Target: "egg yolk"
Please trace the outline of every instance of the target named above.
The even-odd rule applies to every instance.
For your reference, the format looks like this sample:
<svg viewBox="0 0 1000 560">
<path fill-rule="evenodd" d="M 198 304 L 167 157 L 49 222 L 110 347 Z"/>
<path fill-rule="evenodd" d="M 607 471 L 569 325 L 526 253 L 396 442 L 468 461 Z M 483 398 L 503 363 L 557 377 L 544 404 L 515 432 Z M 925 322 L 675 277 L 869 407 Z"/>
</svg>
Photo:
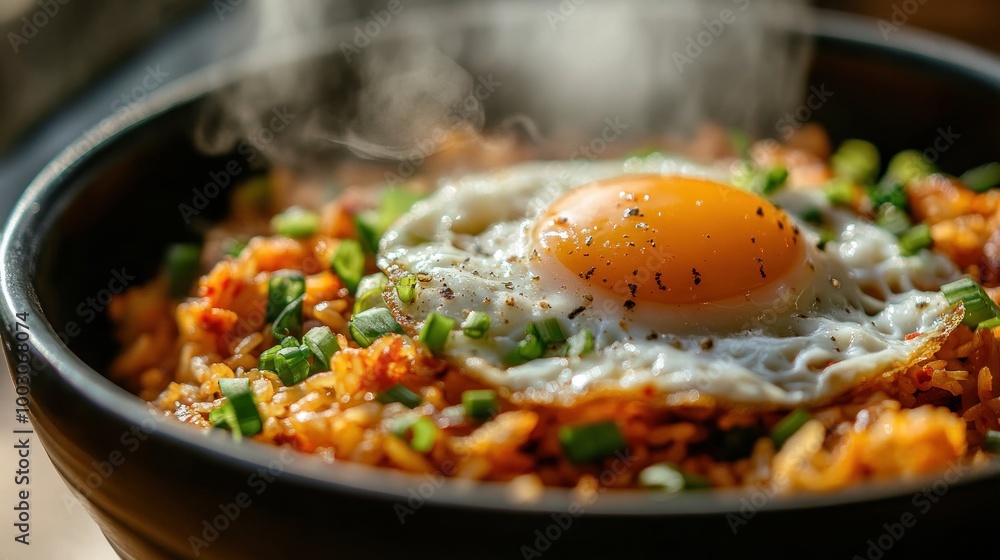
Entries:
<svg viewBox="0 0 1000 560">
<path fill-rule="evenodd" d="M 713 302 L 743 295 L 777 280 L 794 268 L 801 267 L 805 256 L 799 231 L 786 214 L 761 197 L 714 181 L 679 176 L 629 175 L 594 182 L 569 191 L 556 200 L 538 220 L 534 233 L 541 262 L 556 260 L 571 273 L 590 284 L 622 295 L 626 309 L 645 301 L 676 304 Z"/>
</svg>

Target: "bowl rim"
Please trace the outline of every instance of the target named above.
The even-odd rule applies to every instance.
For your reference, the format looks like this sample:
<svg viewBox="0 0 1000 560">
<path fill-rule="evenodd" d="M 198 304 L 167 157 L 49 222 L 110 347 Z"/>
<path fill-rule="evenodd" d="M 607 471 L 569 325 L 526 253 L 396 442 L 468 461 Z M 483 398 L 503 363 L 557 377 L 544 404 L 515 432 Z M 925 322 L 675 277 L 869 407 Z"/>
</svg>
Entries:
<svg viewBox="0 0 1000 560">
<path fill-rule="evenodd" d="M 352 22 L 334 27 L 319 36 L 299 37 L 245 52 L 178 79 L 126 111 L 108 117 L 67 147 L 30 183 L 11 213 L 0 241 L 0 317 L 10 326 L 18 312 L 28 311 L 32 319 L 33 350 L 45 360 L 57 376 L 104 413 L 134 427 L 155 421 L 150 439 L 160 438 L 215 462 L 248 473 L 280 460 L 283 465 L 281 477 L 292 484 L 404 504 L 421 485 L 434 484 L 433 495 L 425 500 L 428 505 L 503 512 L 545 514 L 565 512 L 573 505 L 580 507 L 582 498 L 569 489 L 546 488 L 539 499 L 526 503 L 514 500 L 506 483 L 464 481 L 436 475 L 418 475 L 343 461 L 329 464 L 315 456 L 296 453 L 290 464 L 281 457 L 285 450 L 274 446 L 241 444 L 214 430 L 207 433 L 155 414 L 141 399 L 121 388 L 82 361 L 62 342 L 45 316 L 32 283 L 39 240 L 35 234 L 49 215 L 46 204 L 63 195 L 64 187 L 74 181 L 75 168 L 109 148 L 130 131 L 256 71 L 299 58 L 320 55 L 337 46 L 328 38 L 351 30 Z M 897 30 L 889 40 L 884 39 L 875 19 L 825 10 L 814 10 L 816 27 L 804 32 L 817 40 L 886 53 L 953 71 L 1000 90 L 1000 58 L 955 40 L 911 27 Z M 747 489 L 667 494 L 627 490 L 608 492 L 581 508 L 585 515 L 636 516 L 721 515 L 738 511 L 749 495 L 763 490 Z M 757 511 L 775 511 L 835 506 L 874 501 L 917 493 L 941 477 L 941 473 L 915 479 L 885 483 L 867 483 L 829 494 L 810 493 L 771 497 Z M 1000 477 L 1000 461 L 960 476 L 959 485 Z"/>
</svg>

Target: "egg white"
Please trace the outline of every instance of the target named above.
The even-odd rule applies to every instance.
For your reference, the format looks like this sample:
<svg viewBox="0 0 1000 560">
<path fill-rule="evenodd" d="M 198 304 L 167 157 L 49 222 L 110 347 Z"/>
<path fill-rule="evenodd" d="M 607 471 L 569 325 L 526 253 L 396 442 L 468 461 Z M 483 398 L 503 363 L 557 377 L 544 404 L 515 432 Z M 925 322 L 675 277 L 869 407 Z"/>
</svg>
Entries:
<svg viewBox="0 0 1000 560">
<path fill-rule="evenodd" d="M 444 353 L 457 366 L 515 401 L 567 405 L 580 399 L 615 393 L 650 399 L 667 406 L 703 402 L 706 397 L 722 403 L 760 407 L 790 407 L 827 401 L 879 375 L 890 374 L 936 351 L 941 341 L 961 320 L 961 314 L 936 289 L 959 274 L 947 258 L 927 251 L 905 257 L 893 235 L 849 213 L 831 207 L 819 191 L 785 189 L 771 200 L 793 214 L 808 208 L 820 208 L 838 238 L 818 249 L 819 234 L 811 225 L 795 219 L 807 248 L 805 266 L 780 279 L 764 292 L 720 302 L 677 305 L 641 303 L 631 310 L 623 308 L 621 294 L 592 288 L 555 263 L 541 262 L 533 249 L 532 230 L 536 219 L 553 201 L 569 189 L 597 180 L 627 173 L 661 173 L 705 178 L 730 183 L 729 169 L 699 166 L 677 158 L 656 155 L 622 161 L 526 163 L 493 173 L 474 175 L 444 182 L 434 195 L 419 203 L 383 237 L 378 262 L 391 280 L 386 299 L 401 325 L 415 335 L 427 315 L 435 311 L 460 321 L 472 310 L 487 312 L 492 319 L 488 337 L 476 340 L 454 331 Z M 587 327 L 595 334 L 595 351 L 581 358 L 544 357 L 511 368 L 502 365 L 530 322 L 556 317 L 569 335 Z M 420 283 L 414 301 L 403 304 L 390 286 L 404 274 L 416 274 Z M 655 254 L 644 272 L 655 273 Z"/>
</svg>

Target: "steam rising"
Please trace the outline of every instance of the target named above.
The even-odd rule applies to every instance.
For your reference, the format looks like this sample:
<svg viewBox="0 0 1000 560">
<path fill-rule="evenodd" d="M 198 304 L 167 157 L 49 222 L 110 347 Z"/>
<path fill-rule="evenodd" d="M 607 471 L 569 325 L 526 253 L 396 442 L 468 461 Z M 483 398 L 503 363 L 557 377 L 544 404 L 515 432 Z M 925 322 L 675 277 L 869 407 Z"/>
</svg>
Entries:
<svg viewBox="0 0 1000 560">
<path fill-rule="evenodd" d="M 775 123 L 800 101 L 812 48 L 801 32 L 808 31 L 808 11 L 803 0 L 683 0 L 630 2 L 607 0 L 460 2 L 367 2 L 356 11 L 352 2 L 264 0 L 251 5 L 257 9 L 256 44 L 272 55 L 283 38 L 299 37 L 300 62 L 280 64 L 272 70 L 225 90 L 207 110 L 198 134 L 200 145 L 209 152 L 226 151 L 243 138 L 271 160 L 299 165 L 345 148 L 366 158 L 411 159 L 433 151 L 442 131 L 458 127 L 489 132 L 516 122 L 552 143 L 564 138 L 571 145 L 595 136 L 610 118 L 626 124 L 632 138 L 658 134 L 685 135 L 706 121 L 741 128 L 762 136 L 775 135 Z M 281 107 L 296 116 L 292 127 L 272 134 L 262 134 L 273 112 Z"/>
</svg>

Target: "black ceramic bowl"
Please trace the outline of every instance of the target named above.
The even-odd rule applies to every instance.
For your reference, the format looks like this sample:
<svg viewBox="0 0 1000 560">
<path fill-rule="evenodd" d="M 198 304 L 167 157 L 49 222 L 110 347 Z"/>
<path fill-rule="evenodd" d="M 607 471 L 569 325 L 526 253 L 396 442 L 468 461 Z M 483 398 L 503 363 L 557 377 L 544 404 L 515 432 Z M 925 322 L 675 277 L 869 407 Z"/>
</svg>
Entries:
<svg viewBox="0 0 1000 560">
<path fill-rule="evenodd" d="M 872 485 L 830 495 L 771 496 L 765 489 L 748 493 L 700 492 L 672 496 L 637 492 L 605 492 L 594 503 L 581 503 L 568 491 L 552 488 L 533 504 L 514 503 L 503 485 L 466 483 L 341 463 L 330 465 L 288 450 L 232 441 L 226 433 L 207 433 L 154 416 L 143 402 L 100 374 L 116 350 L 103 309 L 110 291 L 141 283 L 155 272 L 164 245 L 193 236 L 180 218 L 178 204 L 190 202 L 191 191 L 235 161 L 240 168 L 235 181 L 251 174 L 243 153 L 207 158 L 192 147 L 191 134 L 203 99 L 218 88 L 282 60 L 259 52 L 179 82 L 149 101 L 108 122 L 48 166 L 26 191 L 5 229 L 2 242 L 3 340 L 13 375 L 28 374 L 33 427 L 60 474 L 86 504 L 114 547 L 127 558 L 470 557 L 518 558 L 757 553 L 784 555 L 882 557 L 886 550 L 924 552 L 941 545 L 956 553 L 978 543 L 1000 498 L 1000 470 L 997 466 L 922 480 Z M 1000 62 L 968 47 L 901 28 L 886 42 L 875 21 L 822 13 L 811 32 L 817 44 L 809 83 L 836 93 L 810 117 L 825 124 L 835 140 L 851 137 L 872 138 L 886 151 L 933 146 L 943 127 L 961 136 L 940 153 L 940 165 L 953 172 L 994 158 L 1000 134 Z M 336 41 L 304 42 L 304 57 L 338 56 Z M 226 188 L 200 217 L 210 219 L 224 213 Z M 468 62 L 468 66 L 499 73 L 486 59 Z"/>
</svg>

